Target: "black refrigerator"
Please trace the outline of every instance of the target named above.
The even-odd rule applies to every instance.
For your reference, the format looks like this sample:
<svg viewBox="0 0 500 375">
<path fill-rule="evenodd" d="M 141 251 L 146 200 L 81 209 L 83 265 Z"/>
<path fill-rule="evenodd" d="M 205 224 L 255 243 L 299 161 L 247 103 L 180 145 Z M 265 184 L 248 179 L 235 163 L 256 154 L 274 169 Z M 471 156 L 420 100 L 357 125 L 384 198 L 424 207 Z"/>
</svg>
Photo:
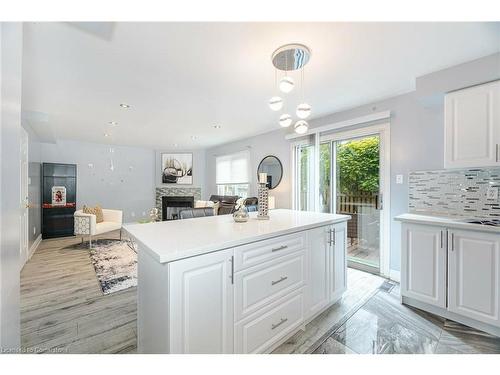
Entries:
<svg viewBox="0 0 500 375">
<path fill-rule="evenodd" d="M 70 236 L 74 234 L 74 213 L 76 209 L 76 194 L 77 172 L 77 166 L 73 164 L 47 163 L 42 163 L 42 239 Z"/>
</svg>

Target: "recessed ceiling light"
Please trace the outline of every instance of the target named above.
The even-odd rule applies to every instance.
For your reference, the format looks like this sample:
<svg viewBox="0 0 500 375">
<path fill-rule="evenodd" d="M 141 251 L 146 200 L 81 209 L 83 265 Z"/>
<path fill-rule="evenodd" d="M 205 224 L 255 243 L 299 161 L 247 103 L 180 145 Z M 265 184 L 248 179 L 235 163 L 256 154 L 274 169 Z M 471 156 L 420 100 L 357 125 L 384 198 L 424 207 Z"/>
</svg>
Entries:
<svg viewBox="0 0 500 375">
<path fill-rule="evenodd" d="M 175 143 L 174 142 L 173 147 L 178 147 L 178 145 L 179 144 Z"/>
<path fill-rule="evenodd" d="M 117 126 L 119 124 L 115 121 L 111 121 L 110 120 L 109 125 L 113 126 Z"/>
<path fill-rule="evenodd" d="M 121 103 L 120 106 L 120 107 L 125 108 L 130 108 L 130 105 L 125 103 Z"/>
<path fill-rule="evenodd" d="M 193 136 L 195 135 L 191 136 L 192 141 L 193 140 L 196 140 L 197 138 L 197 136 Z"/>
<path fill-rule="evenodd" d="M 218 129 L 222 128 L 221 127 L 221 125 L 217 124 L 213 125 L 213 128 Z"/>
<path fill-rule="evenodd" d="M 109 134 L 108 133 L 104 133 L 104 137 L 109 137 Z"/>
</svg>

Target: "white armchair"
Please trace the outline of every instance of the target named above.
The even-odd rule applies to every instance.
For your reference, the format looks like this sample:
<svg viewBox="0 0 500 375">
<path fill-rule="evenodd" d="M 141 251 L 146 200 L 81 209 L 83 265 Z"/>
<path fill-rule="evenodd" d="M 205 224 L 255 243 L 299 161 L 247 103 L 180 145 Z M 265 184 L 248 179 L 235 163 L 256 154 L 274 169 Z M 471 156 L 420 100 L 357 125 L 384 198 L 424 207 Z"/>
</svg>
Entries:
<svg viewBox="0 0 500 375">
<path fill-rule="evenodd" d="M 82 243 L 84 236 L 89 236 L 89 248 L 92 248 L 92 236 L 98 235 L 116 230 L 120 230 L 120 240 L 122 236 L 121 230 L 123 214 L 121 210 L 103 209 L 103 222 L 99 223 L 96 222 L 96 215 L 84 213 L 82 210 L 77 210 L 74 214 L 74 235 L 82 235 Z"/>
</svg>

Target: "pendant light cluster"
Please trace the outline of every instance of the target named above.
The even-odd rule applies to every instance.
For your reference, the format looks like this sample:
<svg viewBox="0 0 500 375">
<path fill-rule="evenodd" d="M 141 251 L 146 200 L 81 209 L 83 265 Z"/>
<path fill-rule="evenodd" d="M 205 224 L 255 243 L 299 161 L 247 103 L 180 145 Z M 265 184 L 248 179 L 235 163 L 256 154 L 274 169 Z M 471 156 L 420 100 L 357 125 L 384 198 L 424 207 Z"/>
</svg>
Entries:
<svg viewBox="0 0 500 375">
<path fill-rule="evenodd" d="M 287 44 L 277 49 L 272 55 L 272 63 L 276 69 L 275 80 L 276 85 L 282 93 L 287 94 L 293 91 L 295 85 L 295 81 L 288 73 L 292 71 L 300 70 L 301 76 L 301 102 L 297 107 L 295 113 L 298 118 L 294 125 L 295 132 L 299 134 L 303 134 L 307 132 L 308 128 L 308 124 L 305 120 L 311 115 L 311 106 L 304 101 L 304 67 L 309 61 L 311 54 L 309 48 L 303 45 L 297 44 Z M 284 109 L 279 118 L 279 124 L 283 127 L 290 127 L 295 119 L 286 111 L 284 99 L 280 96 L 273 96 L 269 101 L 269 107 L 274 111 L 279 111 Z M 277 83 L 277 74 L 278 70 L 284 72 L 283 77 Z"/>
</svg>

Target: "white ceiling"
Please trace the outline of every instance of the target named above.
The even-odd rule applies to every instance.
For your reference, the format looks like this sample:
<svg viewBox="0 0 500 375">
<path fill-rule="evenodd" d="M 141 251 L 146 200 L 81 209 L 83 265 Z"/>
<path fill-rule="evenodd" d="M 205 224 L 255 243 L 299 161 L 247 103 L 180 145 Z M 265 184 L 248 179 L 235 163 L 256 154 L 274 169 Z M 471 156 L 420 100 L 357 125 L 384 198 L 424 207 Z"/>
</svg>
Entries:
<svg viewBox="0 0 500 375">
<path fill-rule="evenodd" d="M 500 51 L 500 23 L 102 23 L 29 23 L 25 26 L 23 68 L 23 110 L 31 118 L 44 120 L 35 126 L 42 133 L 44 128 L 56 138 L 170 149 L 174 143 L 180 148 L 195 148 L 211 146 L 277 129 L 279 113 L 268 109 L 267 101 L 276 91 L 274 87 L 274 71 L 269 58 L 273 50 L 284 43 L 299 42 L 311 47 L 312 57 L 305 71 L 305 86 L 306 100 L 313 108 L 312 118 L 413 90 L 416 77 L 451 66 Z M 291 114 L 299 100 L 298 89 L 286 96 Z M 126 110 L 119 107 L 119 103 L 128 103 L 132 107 Z M 108 121 L 118 121 L 119 127 L 110 128 Z M 220 124 L 222 129 L 214 129 L 213 124 Z"/>
</svg>

